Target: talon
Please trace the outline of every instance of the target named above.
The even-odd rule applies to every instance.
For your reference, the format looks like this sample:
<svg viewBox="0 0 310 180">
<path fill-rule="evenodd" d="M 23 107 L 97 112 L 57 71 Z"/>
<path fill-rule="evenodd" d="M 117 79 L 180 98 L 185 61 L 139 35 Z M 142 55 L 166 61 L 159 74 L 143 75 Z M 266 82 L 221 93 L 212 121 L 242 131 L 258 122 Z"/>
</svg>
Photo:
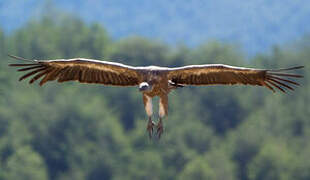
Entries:
<svg viewBox="0 0 310 180">
<path fill-rule="evenodd" d="M 151 119 L 151 118 L 150 116 L 148 122 L 147 126 L 147 130 L 149 133 L 149 137 L 151 140 L 153 132 L 153 128 L 155 124 Z"/>
<path fill-rule="evenodd" d="M 163 132 L 163 127 L 162 120 L 161 117 L 157 125 L 157 130 L 158 138 L 160 139 L 161 136 Z"/>
</svg>

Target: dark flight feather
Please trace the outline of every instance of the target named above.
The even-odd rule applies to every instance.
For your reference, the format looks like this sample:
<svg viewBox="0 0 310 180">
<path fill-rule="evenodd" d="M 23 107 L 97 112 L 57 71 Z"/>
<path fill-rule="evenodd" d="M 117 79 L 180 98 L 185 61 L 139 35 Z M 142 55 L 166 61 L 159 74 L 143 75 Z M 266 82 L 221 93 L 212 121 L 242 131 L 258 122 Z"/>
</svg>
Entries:
<svg viewBox="0 0 310 180">
<path fill-rule="evenodd" d="M 299 85 L 299 84 L 287 78 L 299 78 L 303 77 L 302 75 L 287 73 L 285 72 L 288 71 L 304 68 L 304 66 L 299 66 L 283 69 L 274 70 L 262 69 L 247 68 L 230 66 L 219 64 L 212 64 L 210 65 L 195 65 L 187 66 L 176 68 L 171 68 L 168 74 L 168 79 L 171 79 L 171 81 L 178 84 L 189 85 L 232 85 L 236 84 L 264 86 L 271 90 L 275 93 L 275 88 L 283 92 L 286 92 L 285 89 L 295 90 L 291 85 Z"/>
<path fill-rule="evenodd" d="M 59 82 L 72 81 L 79 81 L 82 83 L 96 83 L 109 85 L 124 86 L 134 86 L 139 84 L 140 80 L 140 75 L 138 70 L 133 67 L 124 65 L 123 64 L 104 61 L 100 61 L 88 59 L 82 59 L 80 58 L 64 60 L 66 59 L 52 60 L 30 60 L 15 56 L 9 55 L 11 57 L 19 60 L 26 61 L 31 61 L 31 64 L 10 64 L 10 66 L 23 67 L 17 71 L 29 71 L 19 79 L 22 80 L 34 75 L 34 77 L 28 83 L 32 83 L 39 79 L 43 77 L 40 83 L 41 86 L 49 81 L 56 80 Z"/>
</svg>

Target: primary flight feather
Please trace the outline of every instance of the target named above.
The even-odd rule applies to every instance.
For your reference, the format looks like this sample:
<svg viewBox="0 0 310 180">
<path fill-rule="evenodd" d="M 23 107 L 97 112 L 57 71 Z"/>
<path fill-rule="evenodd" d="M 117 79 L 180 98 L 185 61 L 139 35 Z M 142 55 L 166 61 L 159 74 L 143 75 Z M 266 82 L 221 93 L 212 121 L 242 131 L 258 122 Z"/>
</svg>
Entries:
<svg viewBox="0 0 310 180">
<path fill-rule="evenodd" d="M 162 119 L 168 112 L 168 93 L 177 88 L 186 86 L 205 85 L 233 85 L 237 84 L 263 86 L 275 92 L 279 90 L 285 93 L 288 90 L 294 90 L 294 86 L 300 86 L 297 82 L 293 81 L 294 78 L 301 78 L 302 76 L 297 74 L 289 73 L 289 71 L 303 68 L 305 66 L 300 66 L 284 69 L 273 70 L 248 68 L 231 66 L 220 64 L 194 65 L 173 68 L 153 66 L 138 67 L 130 66 L 119 63 L 80 58 L 70 59 L 42 60 L 30 60 L 15 56 L 9 55 L 10 57 L 21 60 L 27 61 L 30 63 L 9 64 L 13 66 L 19 67 L 18 71 L 23 71 L 28 72 L 18 80 L 22 80 L 31 77 L 29 83 L 33 83 L 37 80 L 41 79 L 39 84 L 42 85 L 49 81 L 57 80 L 58 82 L 73 81 L 78 81 L 82 83 L 94 83 L 106 85 L 121 86 L 138 86 L 143 95 L 143 100 L 146 112 L 149 118 L 147 125 L 147 129 L 151 138 L 155 124 L 151 119 L 152 113 L 152 98 L 159 95 L 159 121 L 157 125 L 157 129 L 158 137 L 160 137 L 163 131 L 163 126 Z"/>
</svg>

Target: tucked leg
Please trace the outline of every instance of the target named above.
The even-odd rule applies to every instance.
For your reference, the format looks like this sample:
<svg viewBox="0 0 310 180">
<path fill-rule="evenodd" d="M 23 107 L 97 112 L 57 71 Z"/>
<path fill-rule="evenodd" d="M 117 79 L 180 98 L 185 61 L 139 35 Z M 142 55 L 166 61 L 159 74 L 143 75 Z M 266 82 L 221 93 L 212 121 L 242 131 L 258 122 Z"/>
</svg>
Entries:
<svg viewBox="0 0 310 180">
<path fill-rule="evenodd" d="M 153 128 L 155 124 L 152 120 L 151 117 L 153 112 L 152 107 L 152 98 L 144 94 L 143 96 L 143 100 L 145 108 L 146 113 L 147 113 L 149 119 L 148 120 L 147 127 L 147 131 L 149 132 L 149 136 L 151 139 L 153 132 Z"/>
<path fill-rule="evenodd" d="M 160 116 L 159 121 L 157 125 L 157 133 L 159 140 L 161 136 L 161 135 L 163 132 L 163 126 L 162 119 Z"/>
<path fill-rule="evenodd" d="M 149 133 L 149 137 L 151 140 L 153 132 L 153 128 L 155 124 L 151 119 L 151 118 L 150 116 L 147 124 L 147 130 Z"/>
<path fill-rule="evenodd" d="M 166 95 L 162 95 L 160 96 L 159 105 L 159 121 L 157 125 L 157 130 L 158 138 L 160 138 L 162 133 L 163 133 L 164 128 L 163 127 L 162 118 L 168 114 L 168 96 Z"/>
</svg>

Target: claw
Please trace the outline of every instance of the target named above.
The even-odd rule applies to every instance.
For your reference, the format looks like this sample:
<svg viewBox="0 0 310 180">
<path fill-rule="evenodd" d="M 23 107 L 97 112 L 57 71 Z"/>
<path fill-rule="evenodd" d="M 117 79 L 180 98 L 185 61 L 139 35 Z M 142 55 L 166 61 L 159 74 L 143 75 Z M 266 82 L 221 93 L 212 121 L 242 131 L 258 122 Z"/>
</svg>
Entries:
<svg viewBox="0 0 310 180">
<path fill-rule="evenodd" d="M 153 132 L 153 128 L 155 124 L 151 119 L 151 118 L 150 116 L 148 122 L 147 126 L 147 130 L 149 133 L 149 137 L 151 140 Z"/>
<path fill-rule="evenodd" d="M 157 132 L 158 138 L 159 140 L 163 132 L 163 125 L 161 117 L 157 125 Z"/>
</svg>

